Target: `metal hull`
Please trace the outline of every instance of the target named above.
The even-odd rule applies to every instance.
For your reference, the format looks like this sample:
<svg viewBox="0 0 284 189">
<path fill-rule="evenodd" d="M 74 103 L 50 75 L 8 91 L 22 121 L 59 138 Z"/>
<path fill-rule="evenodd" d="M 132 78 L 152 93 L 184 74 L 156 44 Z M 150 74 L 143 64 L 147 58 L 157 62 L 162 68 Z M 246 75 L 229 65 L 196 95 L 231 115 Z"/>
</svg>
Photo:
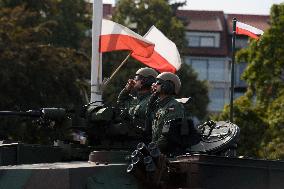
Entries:
<svg viewBox="0 0 284 189">
<path fill-rule="evenodd" d="M 161 188 L 214 189 L 251 189 L 255 188 L 260 189 L 282 189 L 284 185 L 284 162 L 278 161 L 274 161 L 234 158 L 202 155 L 193 155 L 189 156 L 181 156 L 176 160 L 170 162 L 171 171 L 169 179 Z M 149 188 L 140 183 L 138 179 L 126 173 L 127 163 L 115 163 L 111 164 L 110 162 L 100 163 L 74 162 L 68 163 L 53 163 L 10 166 L 4 166 L 0 167 L 0 189 L 23 189 L 43 189 L 47 188 L 58 189 L 108 189 L 115 188 L 128 189 Z"/>
</svg>

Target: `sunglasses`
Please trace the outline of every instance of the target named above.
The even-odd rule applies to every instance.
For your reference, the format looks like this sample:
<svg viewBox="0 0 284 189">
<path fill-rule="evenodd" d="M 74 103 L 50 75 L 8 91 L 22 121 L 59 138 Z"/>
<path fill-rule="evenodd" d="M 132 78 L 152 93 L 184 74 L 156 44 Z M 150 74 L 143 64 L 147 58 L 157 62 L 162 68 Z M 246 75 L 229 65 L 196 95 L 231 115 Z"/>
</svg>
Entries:
<svg viewBox="0 0 284 189">
<path fill-rule="evenodd" d="M 133 79 L 133 80 L 138 81 L 143 79 L 143 77 L 139 75 L 136 75 Z"/>
</svg>

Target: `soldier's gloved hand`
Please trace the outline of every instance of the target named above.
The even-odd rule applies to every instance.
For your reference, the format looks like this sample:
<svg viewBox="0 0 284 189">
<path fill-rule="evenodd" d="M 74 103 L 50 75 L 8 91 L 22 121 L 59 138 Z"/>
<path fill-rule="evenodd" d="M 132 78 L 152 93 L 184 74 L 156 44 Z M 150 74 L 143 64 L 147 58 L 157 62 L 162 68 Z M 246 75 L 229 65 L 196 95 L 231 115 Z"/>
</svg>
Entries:
<svg viewBox="0 0 284 189">
<path fill-rule="evenodd" d="M 152 95 L 157 96 L 157 87 L 154 82 L 151 87 L 151 91 Z"/>
<path fill-rule="evenodd" d="M 134 88 L 135 82 L 135 80 L 131 79 L 129 79 L 125 87 L 125 90 L 130 91 Z"/>
<path fill-rule="evenodd" d="M 157 100 L 158 96 L 156 93 L 153 93 L 150 97 L 148 102 L 147 109 L 147 110 L 151 110 L 150 111 L 154 109 L 156 100 Z"/>
</svg>

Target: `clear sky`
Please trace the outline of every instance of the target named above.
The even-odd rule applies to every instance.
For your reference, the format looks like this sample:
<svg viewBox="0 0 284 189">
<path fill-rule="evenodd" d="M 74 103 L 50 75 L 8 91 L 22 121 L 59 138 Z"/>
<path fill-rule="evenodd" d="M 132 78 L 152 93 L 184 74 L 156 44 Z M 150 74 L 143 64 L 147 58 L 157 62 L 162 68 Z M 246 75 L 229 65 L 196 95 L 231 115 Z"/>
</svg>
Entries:
<svg viewBox="0 0 284 189">
<path fill-rule="evenodd" d="M 187 6 L 182 9 L 195 10 L 222 10 L 226 13 L 231 13 L 250 14 L 269 14 L 271 5 L 274 4 L 278 4 L 284 2 L 284 0 L 187 0 Z M 103 0 L 104 3 L 113 3 L 116 1 L 114 0 Z"/>
</svg>

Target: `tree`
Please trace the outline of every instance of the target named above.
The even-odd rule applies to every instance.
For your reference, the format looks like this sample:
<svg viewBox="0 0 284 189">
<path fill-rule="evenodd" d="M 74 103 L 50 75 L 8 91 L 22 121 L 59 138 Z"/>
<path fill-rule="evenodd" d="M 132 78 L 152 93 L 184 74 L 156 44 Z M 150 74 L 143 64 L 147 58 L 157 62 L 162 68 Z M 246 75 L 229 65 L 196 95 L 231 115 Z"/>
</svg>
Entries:
<svg viewBox="0 0 284 189">
<path fill-rule="evenodd" d="M 5 102 L 5 106 L 12 107 L 12 103 L 8 103 L 7 99 L 18 99 L 21 103 L 32 105 L 47 105 L 50 97 L 50 102 L 55 101 L 56 98 L 62 98 L 61 100 L 57 99 L 58 102 L 62 103 L 69 98 L 63 98 L 60 93 L 65 96 L 72 94 L 78 97 L 82 94 L 76 88 L 76 83 L 88 78 L 88 57 L 75 51 L 74 49 L 54 47 L 50 45 L 44 40 L 52 34 L 49 29 L 53 26 L 53 22 L 32 23 L 26 26 L 26 21 L 31 19 L 37 14 L 29 11 L 23 6 L 14 8 L 4 8 L 0 9 L 0 14 L 1 18 L 0 25 L 0 32 L 1 40 L 0 47 L 1 79 L 1 95 L 6 94 L 6 103 L 3 99 L 1 103 Z M 67 87 L 62 91 L 62 86 Z M 75 98 L 74 102 L 80 100 Z M 74 87 L 73 91 L 70 87 Z M 76 90 L 77 94 L 73 94 Z M 14 104 L 15 100 L 11 100 Z M 37 96 L 41 98 L 35 98 Z"/>
<path fill-rule="evenodd" d="M 177 8 L 185 3 L 179 3 L 170 5 L 168 0 L 142 0 L 138 1 L 126 0 L 120 0 L 117 5 L 116 9 L 113 16 L 113 20 L 132 29 L 143 36 L 148 31 L 153 24 L 166 35 L 171 40 L 177 45 L 178 49 L 182 52 L 186 41 L 185 36 L 185 30 L 184 23 L 175 16 L 175 11 Z M 181 95 L 184 97 L 193 96 L 193 103 L 190 104 L 193 116 L 196 116 L 201 119 L 205 117 L 206 113 L 206 108 L 209 101 L 207 94 L 208 92 L 205 83 L 198 81 L 196 76 L 190 66 L 184 65 L 178 73 L 181 79 L 183 85 Z M 114 101 L 127 80 L 130 76 L 134 76 L 136 70 L 144 65 L 131 58 L 128 62 L 118 74 L 104 93 L 104 99 L 109 102 Z M 119 64 L 127 54 L 119 53 L 110 53 L 104 56 L 103 62 L 103 72 L 107 77 L 114 68 L 118 67 Z"/>
<path fill-rule="evenodd" d="M 41 107 L 64 107 L 69 109 L 79 107 L 86 103 L 84 92 L 85 92 L 88 85 L 87 80 L 89 77 L 89 58 L 74 49 L 61 47 L 52 46 L 48 42 L 50 38 L 54 24 L 53 20 L 40 20 L 38 11 L 35 12 L 24 5 L 13 7 L 0 7 L 0 86 L 1 90 L 0 95 L 0 110 L 20 110 L 37 109 Z M 5 123 L 1 121 L 1 130 L 4 130 L 5 135 L 16 140 L 21 139 L 26 142 L 38 142 L 39 138 L 38 128 L 35 128 L 31 125 L 27 125 L 22 122 L 18 124 Z M 34 134 L 26 134 L 33 129 Z M 49 137 L 45 134 L 41 137 Z"/>
<path fill-rule="evenodd" d="M 87 35 L 86 37 L 86 31 L 91 28 L 91 15 L 88 11 L 85 0 L 62 0 L 58 1 L 55 14 L 51 15 L 51 19 L 55 20 L 57 24 L 53 29 L 52 42 L 57 46 L 69 47 L 81 50 L 85 52 L 91 51 L 89 49 L 85 49 L 81 46 L 83 41 L 89 41 L 89 44 L 91 44 L 91 41 Z"/>
<path fill-rule="evenodd" d="M 261 149 L 262 141 L 265 136 L 266 130 L 268 129 L 268 125 L 265 119 L 264 113 L 261 108 L 254 106 L 253 102 L 250 97 L 246 95 L 239 98 L 234 101 L 234 123 L 239 126 L 241 131 L 240 136 L 238 143 L 238 154 L 248 157 L 260 157 L 259 150 Z M 228 104 L 223 111 L 219 116 L 219 120 L 229 120 L 229 108 Z"/>
<path fill-rule="evenodd" d="M 269 127 L 266 133 L 266 136 L 263 141 L 261 150 L 260 151 L 260 156 L 263 157 L 271 159 L 284 159 L 284 138 L 283 140 L 284 132 L 284 90 L 282 89 L 278 98 L 275 99 L 269 106 L 267 112 L 267 119 L 269 126 Z"/>
<path fill-rule="evenodd" d="M 243 75 L 243 79 L 248 83 L 248 91 L 245 96 L 238 99 L 234 102 L 235 106 L 235 121 L 241 128 L 241 133 L 249 133 L 246 139 L 241 139 L 240 143 L 247 147 L 241 150 L 246 154 L 252 154 L 258 157 L 275 159 L 284 157 L 284 148 L 283 134 L 284 130 L 283 125 L 283 116 L 284 112 L 283 103 L 284 77 L 283 78 L 284 70 L 284 4 L 273 5 L 271 9 L 270 19 L 271 27 L 266 31 L 259 41 L 251 41 L 249 47 L 238 52 L 237 59 L 240 62 L 247 62 L 249 63 Z M 246 105 L 240 101 L 246 97 Z M 256 134 L 257 133 L 257 138 L 253 137 L 253 142 L 250 138 Z M 226 109 L 223 115 L 228 115 L 228 111 Z M 248 131 L 248 127 L 254 130 Z M 246 113 L 251 112 L 254 116 Z M 250 123 L 246 122 L 251 119 Z M 241 114 L 238 114 L 239 109 Z M 252 149 L 251 145 L 255 146 Z"/>
<path fill-rule="evenodd" d="M 46 39 L 49 44 L 60 47 L 68 47 L 83 50 L 82 43 L 89 39 L 85 32 L 91 28 L 91 15 L 88 11 L 85 0 L 39 0 L 4 0 L 0 2 L 0 7 L 7 8 L 14 8 L 18 6 L 25 6 L 26 11 L 30 11 L 34 13 L 34 16 L 25 21 L 27 25 L 35 23 L 42 23 L 48 21 L 52 21 L 54 26 L 49 28 L 52 34 Z M 86 51 L 90 51 L 87 48 Z"/>
</svg>

